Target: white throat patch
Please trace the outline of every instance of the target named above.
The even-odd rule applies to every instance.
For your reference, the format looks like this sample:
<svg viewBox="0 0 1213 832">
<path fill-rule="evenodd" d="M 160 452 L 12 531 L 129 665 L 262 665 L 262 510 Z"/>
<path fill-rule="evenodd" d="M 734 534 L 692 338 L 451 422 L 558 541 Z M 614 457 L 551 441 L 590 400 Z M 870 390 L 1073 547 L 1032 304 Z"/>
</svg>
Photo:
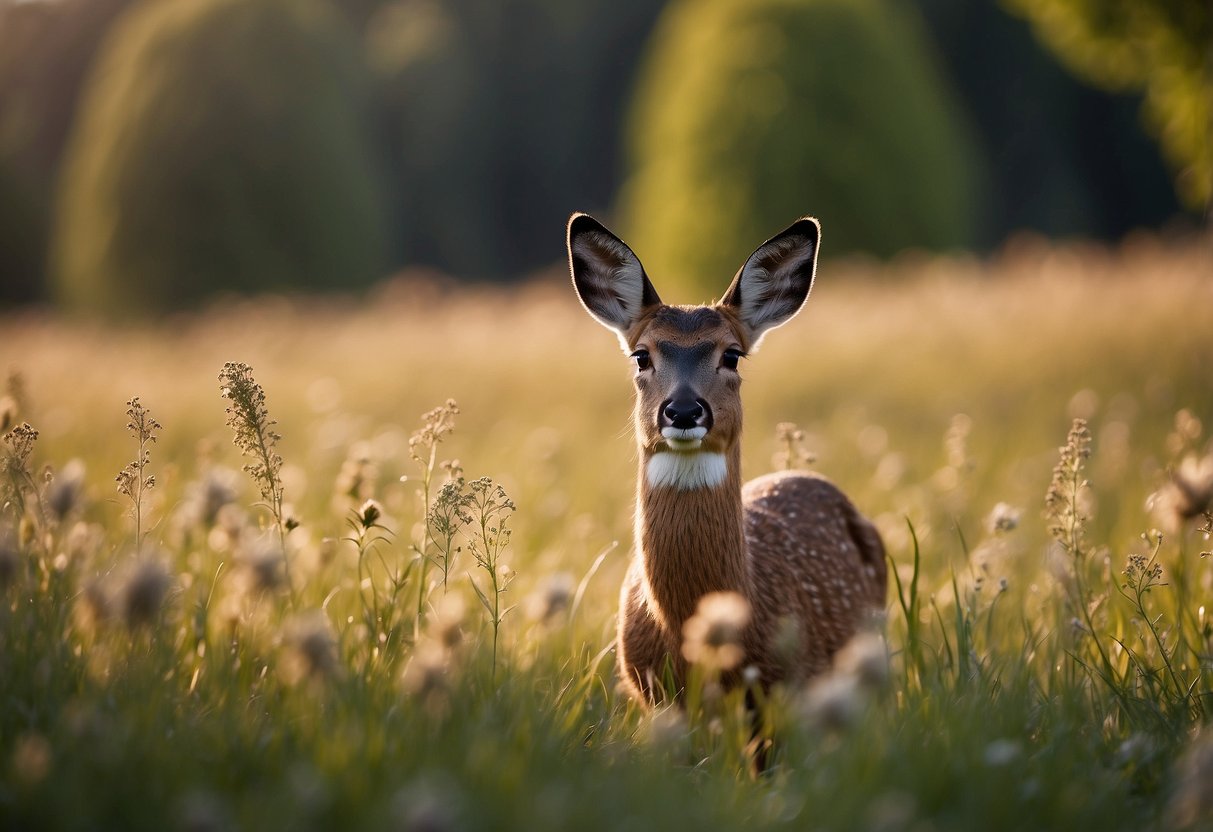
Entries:
<svg viewBox="0 0 1213 832">
<path fill-rule="evenodd" d="M 683 453 L 658 452 L 650 457 L 646 466 L 646 477 L 649 485 L 654 488 L 667 487 L 683 490 L 693 490 L 699 488 L 714 487 L 723 481 L 727 473 L 727 463 L 724 454 L 713 452 Z"/>
</svg>

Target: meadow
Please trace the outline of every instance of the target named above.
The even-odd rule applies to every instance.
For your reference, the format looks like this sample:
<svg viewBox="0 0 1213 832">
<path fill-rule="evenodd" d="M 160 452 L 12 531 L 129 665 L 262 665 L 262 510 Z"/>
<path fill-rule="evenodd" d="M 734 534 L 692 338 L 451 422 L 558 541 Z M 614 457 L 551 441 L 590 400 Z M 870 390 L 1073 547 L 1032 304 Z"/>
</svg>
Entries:
<svg viewBox="0 0 1213 832">
<path fill-rule="evenodd" d="M 745 475 L 802 464 L 835 480 L 881 528 L 892 564 L 883 652 L 803 689 L 776 689 L 759 705 L 760 734 L 775 741 L 764 771 L 756 771 L 743 691 L 695 690 L 692 708 L 645 712 L 616 691 L 612 642 L 619 584 L 629 555 L 635 466 L 628 362 L 557 272 L 517 288 L 458 288 L 420 275 L 383 284 L 364 298 L 234 298 L 154 322 L 116 326 L 30 309 L 0 316 L 4 497 L 0 521 L 0 827 L 7 829 L 858 829 L 889 830 L 1210 828 L 1213 812 L 1213 570 L 1207 509 L 1213 487 L 1213 256 L 1210 243 L 1139 236 L 1113 249 L 1022 238 L 991 259 L 904 256 L 888 264 L 827 260 L 806 309 L 744 363 Z"/>
</svg>

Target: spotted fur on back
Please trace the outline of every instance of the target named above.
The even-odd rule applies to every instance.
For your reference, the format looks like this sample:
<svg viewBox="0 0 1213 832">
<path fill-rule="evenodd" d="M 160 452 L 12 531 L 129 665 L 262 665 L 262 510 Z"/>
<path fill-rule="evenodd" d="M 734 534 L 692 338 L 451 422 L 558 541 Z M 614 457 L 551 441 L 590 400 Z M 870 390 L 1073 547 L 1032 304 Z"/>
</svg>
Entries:
<svg viewBox="0 0 1213 832">
<path fill-rule="evenodd" d="M 596 221 L 576 214 L 569 224 L 570 261 L 575 289 L 592 315 L 614 330 L 637 364 L 634 422 L 640 453 L 634 555 L 621 591 L 617 656 L 623 682 L 635 697 L 650 703 L 661 698 L 668 673 L 680 688 L 688 671 L 682 653 L 683 628 L 705 594 L 734 591 L 748 600 L 751 609 L 742 666 L 756 669 L 763 684 L 806 678 L 827 668 L 833 655 L 885 604 L 887 576 L 884 547 L 874 526 L 827 479 L 803 472 L 772 473 L 742 485 L 740 474 L 741 403 L 737 356 L 755 347 L 766 332 L 787 322 L 805 303 L 814 278 L 820 226 L 806 217 L 758 248 L 744 264 L 721 303 L 715 306 L 674 307 L 661 304 L 635 254 Z"/>
</svg>

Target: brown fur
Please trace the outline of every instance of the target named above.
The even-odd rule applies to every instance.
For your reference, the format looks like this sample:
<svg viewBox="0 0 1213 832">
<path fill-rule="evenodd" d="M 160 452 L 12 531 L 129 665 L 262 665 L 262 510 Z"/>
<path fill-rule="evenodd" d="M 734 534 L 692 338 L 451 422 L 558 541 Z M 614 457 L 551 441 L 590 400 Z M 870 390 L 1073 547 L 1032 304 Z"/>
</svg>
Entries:
<svg viewBox="0 0 1213 832">
<path fill-rule="evenodd" d="M 805 301 L 812 283 L 819 230 L 815 221 L 803 219 L 759 248 L 741 269 L 721 304 L 708 307 L 663 306 L 638 260 L 626 245 L 591 218 L 576 214 L 569 224 L 569 252 L 575 287 L 590 314 L 617 332 L 628 351 L 645 350 L 652 363 L 637 370 L 634 420 L 640 453 L 634 556 L 622 586 L 617 648 L 621 676 L 632 695 L 648 703 L 660 700 L 667 669 L 679 691 L 687 675 L 682 650 L 683 628 L 705 594 L 732 590 L 748 600 L 751 611 L 742 666 L 756 669 L 763 684 L 804 678 L 827 669 L 832 657 L 885 602 L 887 575 L 884 550 L 878 532 L 833 484 L 805 471 L 769 474 L 742 485 L 740 474 L 741 403 L 739 374 L 722 362 L 726 350 L 749 351 L 768 330 L 789 320 Z M 651 485 L 646 472 L 652 455 L 674 451 L 662 434 L 662 409 L 673 399 L 702 401 L 708 405 L 707 432 L 695 453 L 722 453 L 727 473 L 717 485 L 688 489 Z"/>
</svg>

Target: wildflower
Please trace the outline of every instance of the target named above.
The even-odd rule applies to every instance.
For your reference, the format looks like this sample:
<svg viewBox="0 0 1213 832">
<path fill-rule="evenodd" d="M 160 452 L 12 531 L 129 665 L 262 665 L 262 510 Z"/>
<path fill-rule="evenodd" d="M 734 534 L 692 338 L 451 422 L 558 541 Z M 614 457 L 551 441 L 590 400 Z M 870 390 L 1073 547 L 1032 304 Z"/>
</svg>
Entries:
<svg viewBox="0 0 1213 832">
<path fill-rule="evenodd" d="M 243 553 L 239 560 L 240 565 L 244 571 L 249 588 L 258 592 L 273 592 L 285 584 L 285 558 L 280 545 L 263 538 L 257 545 Z"/>
<path fill-rule="evenodd" d="M 646 742 L 655 747 L 666 749 L 674 748 L 684 742 L 688 736 L 688 722 L 685 710 L 677 706 L 672 705 L 654 711 L 649 717 L 643 727 L 643 737 Z"/>
<path fill-rule="evenodd" d="M 14 501 L 20 511 L 24 508 L 24 491 L 33 489 L 33 482 L 29 467 L 29 462 L 39 433 L 27 423 L 23 423 L 7 431 L 2 438 L 3 454 L 0 458 L 0 472 L 5 480 L 6 498 Z"/>
<path fill-rule="evenodd" d="M 131 628 L 150 624 L 159 614 L 172 581 L 170 574 L 163 564 L 153 559 L 146 559 L 134 566 L 129 573 L 118 594 L 119 609 L 124 622 Z"/>
<path fill-rule="evenodd" d="M 64 554 L 69 561 L 80 562 L 94 555 L 99 551 L 105 540 L 105 530 L 100 524 L 92 524 L 77 520 L 68 531 L 63 542 Z"/>
<path fill-rule="evenodd" d="M 531 620 L 546 623 L 567 609 L 572 600 L 576 587 L 572 573 L 560 572 L 548 576 L 542 581 L 538 589 L 529 595 L 526 602 L 527 614 Z"/>
<path fill-rule="evenodd" d="M 45 492 L 45 504 L 57 522 L 61 522 L 82 504 L 85 484 L 85 466 L 79 459 L 69 461 L 54 477 L 48 485 Z"/>
<path fill-rule="evenodd" d="M 968 442 L 973 426 L 972 418 L 962 412 L 953 415 L 945 435 L 944 442 L 949 467 L 957 471 L 962 471 L 972 468 L 972 463 L 969 455 Z"/>
<path fill-rule="evenodd" d="M 1199 824 L 1213 822 L 1213 731 L 1205 728 L 1194 740 L 1178 761 L 1176 785 L 1168 806 L 1171 828 L 1194 828 Z"/>
<path fill-rule="evenodd" d="M 199 480 L 193 481 L 186 485 L 183 505 L 180 514 L 182 521 L 188 526 L 212 527 L 217 521 L 222 510 L 236 501 L 239 493 L 238 473 L 229 468 L 218 466 L 211 466 L 206 469 Z"/>
<path fill-rule="evenodd" d="M 809 465 L 816 461 L 814 455 L 803 446 L 807 435 L 793 422 L 782 422 L 775 425 L 776 441 L 780 448 L 773 458 L 774 467 L 778 470 L 788 470 Z"/>
<path fill-rule="evenodd" d="M 1055 467 L 1045 500 L 1047 516 L 1051 519 L 1050 532 L 1069 556 L 1078 557 L 1082 551 L 1082 533 L 1087 517 L 1083 516 L 1081 505 L 1082 495 L 1088 484 L 1082 475 L 1084 462 L 1090 455 L 1091 434 L 1084 419 L 1074 419 L 1066 444 L 1059 449 L 1059 461 Z"/>
<path fill-rule="evenodd" d="M 401 685 L 406 692 L 427 701 L 433 702 L 448 691 L 447 654 L 440 645 L 430 642 L 424 642 L 418 646 L 401 677 Z"/>
<path fill-rule="evenodd" d="M 1213 453 L 1201 458 L 1191 455 L 1187 456 L 1171 474 L 1169 481 L 1149 499 L 1149 506 L 1165 530 L 1174 533 L 1180 529 L 1189 521 L 1202 515 L 1213 506 Z"/>
<path fill-rule="evenodd" d="M 361 525 L 364 530 L 368 530 L 376 525 L 383 513 L 381 504 L 372 499 L 367 499 L 360 507 L 357 511 L 357 522 Z"/>
<path fill-rule="evenodd" d="M 998 534 L 1012 531 L 1018 527 L 1020 520 L 1020 510 L 1004 502 L 1000 502 L 995 505 L 986 521 L 988 531 L 992 534 Z"/>
<path fill-rule="evenodd" d="M 858 719 L 867 703 L 867 695 L 856 677 L 848 674 L 832 673 L 814 678 L 810 683 L 801 700 L 801 715 L 809 725 L 822 729 L 834 731 L 842 730 L 850 726 Z"/>
<path fill-rule="evenodd" d="M 888 649 L 884 638 L 876 633 L 858 633 L 834 657 L 835 672 L 851 676 L 865 689 L 874 690 L 882 689 L 887 683 L 890 673 Z"/>
<path fill-rule="evenodd" d="M 234 503 L 230 503 L 220 508 L 216 515 L 214 525 L 208 536 L 208 541 L 211 547 L 221 552 L 237 548 L 243 544 L 249 531 L 253 531 L 248 516 L 242 507 Z"/>
<path fill-rule="evenodd" d="M 413 459 L 425 466 L 431 466 L 433 462 L 433 454 L 436 447 L 454 428 L 454 418 L 460 411 L 454 399 L 448 399 L 445 404 L 423 414 L 423 427 L 411 435 L 409 441 L 410 453 Z"/>
<path fill-rule="evenodd" d="M 336 677 L 340 671 L 337 640 L 327 616 L 320 609 L 292 616 L 285 624 L 279 668 L 280 677 L 290 687 L 305 681 L 315 681 Z"/>
<path fill-rule="evenodd" d="M 1002 767 L 1011 763 L 1021 755 L 1021 744 L 1014 740 L 1003 738 L 991 742 L 985 749 L 983 753 L 983 760 L 988 767 Z"/>
<path fill-rule="evenodd" d="M 335 494 L 339 501 L 346 505 L 370 498 L 379 475 L 378 469 L 371 460 L 369 444 L 360 442 L 351 447 L 349 455 L 342 465 L 334 485 Z"/>
<path fill-rule="evenodd" d="M 1139 553 L 1132 553 L 1128 555 L 1127 562 L 1124 572 L 1128 586 L 1135 588 L 1140 586 L 1143 590 L 1160 581 L 1163 573 L 1163 566 L 1153 558 Z"/>
<path fill-rule="evenodd" d="M 228 426 L 234 431 L 233 442 L 245 456 L 253 460 L 243 467 L 258 485 L 262 497 L 270 506 L 280 526 L 282 522 L 283 485 L 281 475 L 283 459 L 276 451 L 276 444 L 282 437 L 272 429 L 278 423 L 269 417 L 264 390 L 254 379 L 251 368 L 246 364 L 228 362 L 219 375 L 221 395 L 232 403 L 226 409 Z"/>
<path fill-rule="evenodd" d="M 110 594 L 99 580 L 93 580 L 86 583 L 81 594 L 77 597 L 74 609 L 74 618 L 77 629 L 83 634 L 92 634 L 114 615 L 114 603 Z"/>
<path fill-rule="evenodd" d="M 452 650 L 458 646 L 462 640 L 462 632 L 461 628 L 466 616 L 466 604 L 461 596 L 453 594 L 446 594 L 438 603 L 434 611 L 434 615 L 429 624 L 429 633 L 435 642 L 447 650 Z"/>
<path fill-rule="evenodd" d="M 704 596 L 699 601 L 696 612 L 684 625 L 682 652 L 687 660 L 711 670 L 731 670 L 741 662 L 744 656 L 743 635 L 750 618 L 750 607 L 745 598 L 734 592 L 714 592 Z"/>
</svg>

